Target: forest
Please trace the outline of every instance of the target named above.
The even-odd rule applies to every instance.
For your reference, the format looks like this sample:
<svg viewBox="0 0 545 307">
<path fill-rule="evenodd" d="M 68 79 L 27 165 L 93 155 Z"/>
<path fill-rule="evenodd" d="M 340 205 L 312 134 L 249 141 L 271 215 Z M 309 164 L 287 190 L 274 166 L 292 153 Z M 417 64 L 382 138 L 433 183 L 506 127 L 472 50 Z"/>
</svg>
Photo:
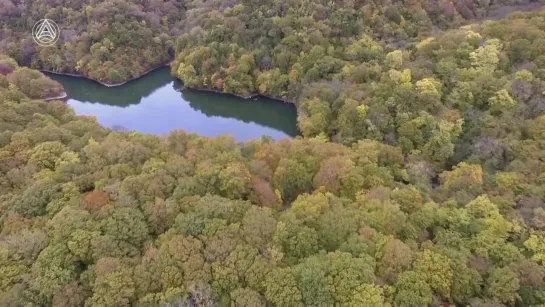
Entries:
<svg viewBox="0 0 545 307">
<path fill-rule="evenodd" d="M 89 1 L 43 1 L 0 1 L 0 34 L 0 127 L 0 306 L 33 306 L 338 307 L 412 307 L 431 306 L 516 307 L 545 305 L 545 11 L 518 12 L 496 21 L 465 23 L 487 17 L 491 2 L 485 1 L 235 1 Z M 256 93 L 292 101 L 298 107 L 301 137 L 276 141 L 268 137 L 240 143 L 229 136 L 208 138 L 178 130 L 164 137 L 102 128 L 94 117 L 78 116 L 62 100 L 44 101 L 63 92 L 63 87 L 32 68 L 81 73 L 106 82 L 125 80 L 167 60 L 175 52 L 172 70 L 188 86 L 244 95 Z M 36 48 L 22 32 L 28 22 L 46 12 L 49 17 L 66 16 L 60 28 L 72 30 L 73 37 L 57 48 Z M 128 43 L 119 37 L 134 32 L 142 39 Z M 496 4 L 529 3 L 525 1 L 500 1 Z"/>
<path fill-rule="evenodd" d="M 16 59 L 19 64 L 37 69 L 66 73 L 76 73 L 101 82 L 110 83 L 118 83 L 140 76 L 149 70 L 167 63 L 173 56 L 173 39 L 183 28 L 181 21 L 185 12 L 184 4 L 177 1 L 135 1 L 115 0 L 103 1 L 53 0 L 37 1 L 3 0 L 0 3 L 0 51 Z M 43 18 L 49 18 L 57 23 L 61 31 L 58 43 L 53 47 L 41 47 L 35 44 L 30 33 L 34 23 Z"/>
<path fill-rule="evenodd" d="M 240 93 L 257 92 L 292 98 L 294 88 L 287 85 L 292 67 L 302 52 L 308 53 L 314 45 L 339 49 L 348 39 L 367 34 L 387 44 L 401 45 L 420 36 L 436 32 L 441 29 L 456 28 L 468 20 L 483 18 L 496 8 L 506 5 L 523 5 L 539 2 L 534 0 L 365 0 L 325 1 L 296 0 L 284 1 L 243 0 L 88 0 L 43 0 L 35 1 L 13 0 L 0 0 L 0 51 L 14 58 L 19 64 L 37 69 L 66 73 L 77 73 L 104 83 L 117 83 L 138 77 L 151 69 L 169 62 L 174 56 L 174 49 L 188 47 L 177 59 L 196 69 L 197 79 L 192 78 L 190 68 L 182 69 L 178 74 L 191 87 L 214 87 L 223 91 Z M 49 18 L 58 24 L 62 32 L 58 43 L 53 48 L 37 46 L 29 34 L 35 22 L 43 18 Z M 247 54 L 248 70 L 240 67 L 235 70 L 229 59 L 231 53 L 236 58 Z M 208 60 L 208 56 L 203 57 L 203 52 L 216 54 L 203 69 L 195 64 Z M 259 79 L 254 69 L 270 71 Z M 211 48 L 215 51 L 205 51 L 201 48 Z M 264 89 L 262 83 L 268 83 L 268 89 Z M 320 73 L 312 71 L 318 79 Z"/>
</svg>

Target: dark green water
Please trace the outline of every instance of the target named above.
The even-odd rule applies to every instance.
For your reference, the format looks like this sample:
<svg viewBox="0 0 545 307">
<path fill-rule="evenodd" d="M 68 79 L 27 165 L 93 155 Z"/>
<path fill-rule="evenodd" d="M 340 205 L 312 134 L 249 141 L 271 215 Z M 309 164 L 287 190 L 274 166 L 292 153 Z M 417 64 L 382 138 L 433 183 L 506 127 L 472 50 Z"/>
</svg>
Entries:
<svg viewBox="0 0 545 307">
<path fill-rule="evenodd" d="M 133 131 L 165 135 L 176 128 L 206 136 L 212 137 L 224 134 L 232 135 L 237 141 L 243 141 L 267 135 L 279 139 L 298 135 L 296 124 L 296 111 L 293 105 L 265 98 L 243 99 L 233 96 L 182 89 L 180 82 L 170 76 L 170 69 L 166 67 L 154 71 L 143 77 L 118 87 L 108 88 L 93 81 L 82 78 L 49 74 L 51 78 L 62 83 L 69 98 L 66 102 L 72 106 L 78 115 L 94 115 L 103 126 L 111 128 L 121 127 Z"/>
</svg>

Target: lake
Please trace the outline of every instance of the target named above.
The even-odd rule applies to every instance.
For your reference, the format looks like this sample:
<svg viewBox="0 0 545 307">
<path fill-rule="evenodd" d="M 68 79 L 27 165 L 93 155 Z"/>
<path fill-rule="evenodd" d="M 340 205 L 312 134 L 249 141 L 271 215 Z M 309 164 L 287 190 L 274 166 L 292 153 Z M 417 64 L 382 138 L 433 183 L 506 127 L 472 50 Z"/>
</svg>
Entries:
<svg viewBox="0 0 545 307">
<path fill-rule="evenodd" d="M 266 98 L 241 99 L 235 96 L 183 89 L 181 82 L 170 75 L 170 68 L 166 67 L 156 70 L 138 79 L 117 87 L 107 87 L 88 79 L 61 75 L 48 74 L 49 77 L 63 84 L 68 97 L 67 103 L 74 108 L 77 115 L 94 115 L 100 124 L 109 128 L 124 128 L 129 130 L 160 135 L 165 135 L 176 129 L 182 129 L 187 132 L 212 137 L 224 134 L 232 135 L 237 141 L 245 141 L 251 139 L 258 139 L 265 135 L 275 139 L 290 138 L 299 134 L 296 124 L 296 109 L 293 105 Z"/>
</svg>

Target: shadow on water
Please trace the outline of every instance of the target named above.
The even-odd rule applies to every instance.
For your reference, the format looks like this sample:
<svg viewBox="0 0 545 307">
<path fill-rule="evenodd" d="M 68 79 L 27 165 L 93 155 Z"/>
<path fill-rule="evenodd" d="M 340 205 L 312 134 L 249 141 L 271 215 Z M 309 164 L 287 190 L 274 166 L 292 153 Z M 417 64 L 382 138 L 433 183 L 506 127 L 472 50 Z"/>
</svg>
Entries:
<svg viewBox="0 0 545 307">
<path fill-rule="evenodd" d="M 51 78 L 62 83 L 69 98 L 69 104 L 73 106 L 77 114 L 95 115 L 100 122 L 107 126 L 121 124 L 133 130 L 149 133 L 167 133 L 166 129 L 180 128 L 206 135 L 231 134 L 242 140 L 262 134 L 274 134 L 278 137 L 287 136 L 293 137 L 298 135 L 296 109 L 293 105 L 262 97 L 251 99 L 243 99 L 235 96 L 192 90 L 182 89 L 181 82 L 170 75 L 170 68 L 164 67 L 151 72 L 145 76 L 118 87 L 107 87 L 88 79 L 69 76 L 48 74 Z M 252 129 L 251 133 L 243 130 Z M 155 124 L 148 121 L 156 121 Z"/>
<path fill-rule="evenodd" d="M 198 110 L 208 116 L 216 116 L 241 120 L 247 123 L 252 122 L 265 126 L 280 130 L 293 137 L 297 136 L 299 133 L 296 125 L 297 119 L 296 109 L 294 105 L 271 99 L 262 97 L 248 99 L 244 99 L 230 95 L 187 89 L 182 89 L 181 82 L 176 81 L 174 85 L 177 91 L 182 93 L 183 97 L 193 109 Z"/>
<path fill-rule="evenodd" d="M 59 82 L 64 86 L 66 92 L 70 98 L 80 101 L 114 106 L 125 107 L 134 104 L 138 104 L 146 97 L 150 95 L 153 91 L 166 85 L 174 80 L 170 75 L 170 70 L 167 66 L 153 71 L 141 78 L 129 82 L 121 86 L 115 87 L 107 87 L 89 79 L 81 78 L 71 76 L 52 74 L 47 74 L 50 78 Z"/>
</svg>

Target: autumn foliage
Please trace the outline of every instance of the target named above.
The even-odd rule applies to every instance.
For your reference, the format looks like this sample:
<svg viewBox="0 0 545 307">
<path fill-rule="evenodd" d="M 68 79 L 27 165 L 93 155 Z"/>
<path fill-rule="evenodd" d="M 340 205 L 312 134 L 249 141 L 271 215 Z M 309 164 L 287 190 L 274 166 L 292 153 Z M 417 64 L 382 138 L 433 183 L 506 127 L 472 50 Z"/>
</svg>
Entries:
<svg viewBox="0 0 545 307">
<path fill-rule="evenodd" d="M 373 306 L 392 307 L 427 306 L 542 306 L 545 302 L 545 12 L 518 13 L 506 19 L 457 28 L 460 19 L 486 16 L 490 1 L 419 2 L 415 1 L 295 1 L 189 2 L 144 1 L 104 1 L 85 5 L 72 1 L 56 13 L 70 15 L 74 20 L 89 15 L 88 33 L 74 33 L 74 43 L 34 54 L 24 41 L 0 45 L 38 65 L 72 67 L 55 56 L 74 52 L 81 66 L 98 76 L 121 77 L 119 68 L 139 72 L 146 66 L 135 60 L 125 64 L 121 52 L 138 50 L 152 62 L 162 57 L 149 53 L 169 39 L 148 28 L 148 22 L 162 29 L 187 29 L 187 33 L 171 32 L 178 37 L 174 72 L 190 85 L 213 88 L 221 78 L 223 91 L 244 94 L 259 92 L 296 101 L 302 138 L 276 140 L 266 137 L 241 143 L 226 135 L 210 138 L 175 130 L 166 137 L 111 130 L 100 126 L 92 117 L 79 117 L 64 102 L 34 99 L 55 86 L 31 68 L 21 68 L 10 58 L 0 55 L 0 61 L 14 70 L 0 80 L 0 306 L 227 306 L 234 307 Z M 35 5 L 46 8 L 49 2 L 4 2 L 0 6 L 2 24 Z M 140 38 L 134 48 L 123 49 L 123 37 L 136 30 Z M 190 13 L 181 25 L 175 5 Z M 156 45 L 141 48 L 150 38 Z"/>
<path fill-rule="evenodd" d="M 108 196 L 105 191 L 99 190 L 94 190 L 86 195 L 84 199 L 85 200 L 87 209 L 91 212 L 94 212 L 99 210 L 108 203 Z"/>
</svg>

